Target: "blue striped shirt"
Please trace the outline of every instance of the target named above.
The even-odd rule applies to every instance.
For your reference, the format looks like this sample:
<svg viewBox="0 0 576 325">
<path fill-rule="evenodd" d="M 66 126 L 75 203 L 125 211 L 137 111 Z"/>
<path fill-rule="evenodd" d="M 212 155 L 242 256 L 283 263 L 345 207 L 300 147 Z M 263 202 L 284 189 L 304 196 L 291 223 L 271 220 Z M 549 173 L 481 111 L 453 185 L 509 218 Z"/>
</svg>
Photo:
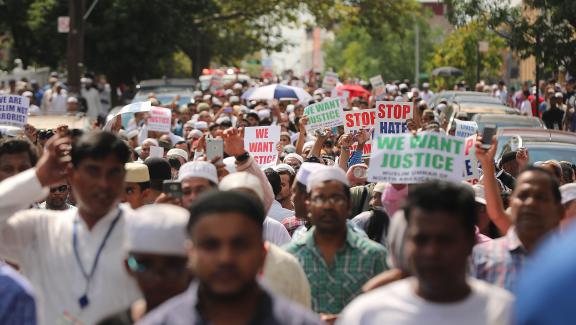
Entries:
<svg viewBox="0 0 576 325">
<path fill-rule="evenodd" d="M 5 264 L 0 264 L 0 324 L 7 325 L 35 325 L 37 322 L 35 298 L 34 298 L 31 287 L 27 280 L 17 272 L 9 266 Z"/>
</svg>

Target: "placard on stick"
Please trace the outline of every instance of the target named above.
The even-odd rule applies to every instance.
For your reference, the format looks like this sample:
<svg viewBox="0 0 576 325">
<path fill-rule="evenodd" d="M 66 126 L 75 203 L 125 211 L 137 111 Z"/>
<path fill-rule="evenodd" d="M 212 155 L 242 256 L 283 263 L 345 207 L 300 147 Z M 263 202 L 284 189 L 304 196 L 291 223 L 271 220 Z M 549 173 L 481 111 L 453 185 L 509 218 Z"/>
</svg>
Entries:
<svg viewBox="0 0 576 325">
<path fill-rule="evenodd" d="M 304 115 L 308 117 L 308 122 L 306 126 L 307 133 L 319 129 L 336 127 L 344 124 L 344 114 L 340 99 L 336 98 L 317 103 L 307 106 L 304 110 Z"/>
<path fill-rule="evenodd" d="M 26 123 L 27 125 L 28 118 L 29 98 L 21 96 L 15 95 L 0 95 L 0 125 L 5 125 L 18 127 L 23 128 Z"/>
<path fill-rule="evenodd" d="M 273 167 L 276 163 L 278 156 L 278 151 L 276 150 L 276 146 L 280 140 L 280 136 L 281 130 L 280 126 L 262 126 L 260 127 L 248 127 L 244 128 L 244 147 L 246 151 L 248 151 L 261 168 Z"/>
</svg>

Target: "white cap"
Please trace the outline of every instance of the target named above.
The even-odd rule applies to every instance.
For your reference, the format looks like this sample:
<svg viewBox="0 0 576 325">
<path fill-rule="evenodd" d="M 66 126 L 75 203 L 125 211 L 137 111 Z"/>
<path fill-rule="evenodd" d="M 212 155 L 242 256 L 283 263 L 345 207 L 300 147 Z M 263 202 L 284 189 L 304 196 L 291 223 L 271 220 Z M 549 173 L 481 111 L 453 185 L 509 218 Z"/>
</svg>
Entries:
<svg viewBox="0 0 576 325">
<path fill-rule="evenodd" d="M 150 181 L 150 177 L 149 172 L 147 165 L 140 163 L 136 163 L 130 162 L 125 164 L 125 171 L 126 169 L 125 178 L 125 183 L 141 183 Z"/>
<path fill-rule="evenodd" d="M 33 97 L 33 93 L 30 91 L 26 91 L 22 93 L 22 96 L 25 97 Z"/>
<path fill-rule="evenodd" d="M 197 90 L 193 92 L 193 97 L 201 97 L 203 95 L 202 91 Z"/>
<path fill-rule="evenodd" d="M 304 162 L 299 169 L 297 174 L 296 175 L 296 180 L 300 183 L 304 185 L 308 185 L 308 180 L 311 174 L 316 172 L 317 171 L 328 167 L 322 164 L 318 163 L 316 163 Z"/>
<path fill-rule="evenodd" d="M 224 123 L 231 123 L 231 119 L 227 116 L 222 116 L 220 117 L 216 120 L 215 124 L 219 124 L 217 125 Z"/>
<path fill-rule="evenodd" d="M 427 82 L 424 82 L 422 85 L 423 88 L 429 88 L 430 86 L 431 85 Z"/>
<path fill-rule="evenodd" d="M 200 138 L 202 135 L 203 134 L 202 131 L 198 130 L 195 129 L 195 130 L 190 131 L 188 135 L 188 139 L 195 138 Z"/>
<path fill-rule="evenodd" d="M 217 98 L 215 96 L 212 100 L 212 104 L 215 105 L 222 106 L 222 102 Z"/>
<path fill-rule="evenodd" d="M 197 122 L 196 122 L 194 126 L 196 130 L 197 129 L 200 130 L 204 130 L 208 129 L 208 126 L 207 122 L 203 121 L 199 121 Z"/>
<path fill-rule="evenodd" d="M 131 139 L 138 136 L 139 134 L 139 130 L 135 129 L 133 130 L 132 130 L 126 133 L 126 138 L 130 140 Z"/>
<path fill-rule="evenodd" d="M 188 121 L 185 123 L 184 124 L 185 129 L 187 127 L 194 128 L 195 124 L 195 122 L 191 120 Z"/>
<path fill-rule="evenodd" d="M 224 158 L 222 161 L 225 166 L 224 168 L 230 173 L 235 173 L 236 171 L 236 161 L 235 157 L 231 156 L 230 157 Z"/>
<path fill-rule="evenodd" d="M 477 185 L 473 185 L 473 189 L 475 193 L 475 200 L 476 202 L 481 204 L 486 205 L 485 193 L 484 186 L 479 184 L 475 184 Z"/>
<path fill-rule="evenodd" d="M 252 191 L 259 197 L 262 202 L 264 202 L 264 192 L 262 188 L 262 185 L 257 177 L 247 172 L 238 172 L 227 175 L 223 178 L 218 187 L 222 191 L 228 191 L 238 189 L 247 189 Z"/>
<path fill-rule="evenodd" d="M 435 106 L 436 110 L 439 110 L 437 111 L 442 112 L 446 109 L 447 105 L 443 103 L 440 103 Z"/>
<path fill-rule="evenodd" d="M 562 93 L 560 92 L 556 92 L 554 96 L 556 98 L 562 98 L 564 97 Z"/>
<path fill-rule="evenodd" d="M 304 151 L 308 149 L 312 149 L 315 143 L 315 141 L 309 141 L 304 143 L 303 148 L 302 150 Z"/>
<path fill-rule="evenodd" d="M 286 155 L 283 161 L 284 163 L 289 158 L 293 158 L 299 161 L 301 164 L 304 163 L 304 159 L 298 154 L 294 153 L 289 153 L 291 154 Z"/>
<path fill-rule="evenodd" d="M 172 156 L 172 155 L 181 157 L 186 161 L 188 161 L 188 156 L 187 152 L 182 149 L 178 148 L 172 148 L 174 149 L 170 149 L 167 153 L 167 156 Z"/>
<path fill-rule="evenodd" d="M 328 166 L 324 166 L 326 167 L 312 173 L 308 179 L 307 188 L 307 192 L 310 192 L 313 188 L 321 183 L 328 181 L 336 181 L 341 183 L 349 187 L 349 182 L 347 178 L 346 174 L 340 167 Z"/>
<path fill-rule="evenodd" d="M 270 110 L 268 109 L 262 109 L 257 112 L 257 116 L 258 115 L 260 120 L 267 119 L 265 118 L 270 118 Z"/>
<path fill-rule="evenodd" d="M 373 189 L 373 192 L 382 193 L 383 193 L 388 185 L 388 183 L 384 182 L 379 182 L 377 183 L 376 183 Z"/>
<path fill-rule="evenodd" d="M 233 85 L 233 89 L 238 90 L 242 89 L 242 84 L 238 83 L 236 83 Z"/>
<path fill-rule="evenodd" d="M 325 89 L 319 88 L 317 89 L 313 92 L 313 95 L 323 95 L 325 91 L 323 90 Z"/>
<path fill-rule="evenodd" d="M 208 162 L 204 161 L 193 161 L 185 163 L 181 166 L 179 172 L 178 181 L 181 181 L 190 178 L 194 177 L 199 178 L 203 178 L 208 180 L 215 184 L 218 184 L 218 179 L 216 167 L 212 164 Z"/>
<path fill-rule="evenodd" d="M 240 103 L 240 98 L 237 96 L 231 96 L 229 100 L 231 104 L 232 103 Z"/>
<path fill-rule="evenodd" d="M 145 143 L 149 143 L 154 146 L 159 146 L 159 144 L 158 140 L 157 140 L 153 138 L 148 138 L 143 141 L 143 145 Z"/>
<path fill-rule="evenodd" d="M 155 204 L 153 205 L 146 205 L 136 210 L 137 217 L 130 219 L 127 225 L 128 230 L 127 235 L 127 248 L 128 252 L 149 253 L 163 255 L 171 255 L 186 256 L 186 228 L 189 218 L 189 212 L 184 208 L 169 204 Z"/>
<path fill-rule="evenodd" d="M 287 164 L 282 163 L 273 167 L 273 168 L 276 172 L 287 171 L 292 175 L 294 176 L 295 175 L 295 171 L 291 166 Z"/>
<path fill-rule="evenodd" d="M 231 89 L 226 89 L 224 92 L 225 95 L 230 95 L 234 94 L 234 91 Z"/>
<path fill-rule="evenodd" d="M 295 107 L 293 104 L 289 104 L 288 106 L 287 104 L 286 111 L 288 113 L 292 113 L 294 111 Z"/>
<path fill-rule="evenodd" d="M 72 96 L 67 98 L 67 103 L 78 103 L 78 99 L 75 97 Z"/>
<path fill-rule="evenodd" d="M 404 83 L 402 83 L 399 85 L 399 89 L 406 89 L 406 90 L 408 89 L 408 85 Z"/>
<path fill-rule="evenodd" d="M 569 183 L 571 184 L 567 184 L 560 186 L 560 190 L 562 198 L 561 203 L 565 204 L 571 201 L 576 200 L 576 183 Z"/>
<path fill-rule="evenodd" d="M 208 94 L 203 96 L 203 100 L 206 101 L 210 100 L 212 96 Z"/>
</svg>

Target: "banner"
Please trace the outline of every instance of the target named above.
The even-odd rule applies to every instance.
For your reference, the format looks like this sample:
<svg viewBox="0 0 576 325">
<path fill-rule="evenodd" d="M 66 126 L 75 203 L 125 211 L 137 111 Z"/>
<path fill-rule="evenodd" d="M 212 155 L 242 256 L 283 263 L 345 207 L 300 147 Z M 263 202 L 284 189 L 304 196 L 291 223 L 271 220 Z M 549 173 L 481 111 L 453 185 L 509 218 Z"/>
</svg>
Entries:
<svg viewBox="0 0 576 325">
<path fill-rule="evenodd" d="M 409 134 L 395 135 L 381 135 L 374 138 L 372 145 L 372 152 L 368 172 L 368 182 L 387 182 L 397 184 L 412 184 L 421 183 L 433 179 L 440 179 L 461 182 L 464 163 L 464 139 L 440 133 L 431 133 L 425 132 L 417 135 Z"/>
<path fill-rule="evenodd" d="M 337 89 L 335 87 L 331 92 L 331 98 L 339 98 L 341 102 L 342 107 L 347 107 L 348 105 L 348 100 L 350 93 L 349 91 Z"/>
<path fill-rule="evenodd" d="M 281 130 L 280 126 L 264 126 L 260 127 L 248 127 L 244 128 L 244 147 L 246 151 L 248 151 L 261 168 L 269 168 L 275 166 L 277 161 L 278 153 L 276 146 L 280 140 L 280 136 Z"/>
<path fill-rule="evenodd" d="M 171 128 L 171 110 L 167 108 L 159 107 L 151 107 L 149 112 L 148 125 L 148 131 L 170 132 Z"/>
<path fill-rule="evenodd" d="M 222 88 L 222 76 L 218 73 L 214 73 L 212 76 L 210 83 L 210 91 L 213 92 L 217 90 Z"/>
<path fill-rule="evenodd" d="M 476 135 L 478 130 L 478 126 L 476 122 L 474 121 L 464 121 L 456 119 L 454 119 L 455 125 L 456 123 L 455 132 L 455 136 L 466 138 L 472 135 Z"/>
<path fill-rule="evenodd" d="M 377 117 L 375 129 L 375 134 L 390 134 L 407 133 L 407 126 L 406 119 L 413 119 L 413 113 L 414 107 L 412 102 L 379 101 L 376 101 L 376 109 Z"/>
<path fill-rule="evenodd" d="M 15 95 L 0 95 L 0 125 L 4 125 L 18 127 L 23 128 L 26 123 L 27 125 L 28 118 L 29 98 L 21 96 Z"/>
<path fill-rule="evenodd" d="M 386 89 L 385 86 L 384 82 L 381 75 L 378 75 L 370 78 L 370 82 L 374 91 L 374 95 L 377 97 L 384 93 Z"/>
<path fill-rule="evenodd" d="M 344 124 L 345 132 L 348 133 L 353 131 L 357 131 L 361 129 L 370 129 L 374 127 L 376 118 L 376 109 L 371 109 L 367 110 L 360 110 L 346 111 L 344 114 Z"/>
<path fill-rule="evenodd" d="M 475 154 L 476 134 L 470 136 L 465 139 L 464 148 L 464 156 L 463 179 L 474 185 L 479 182 L 480 175 L 479 170 L 478 162 Z"/>
<path fill-rule="evenodd" d="M 334 87 L 335 88 L 338 82 L 338 75 L 334 72 L 326 72 L 322 83 L 322 88 L 327 91 L 331 91 Z"/>
<path fill-rule="evenodd" d="M 307 133 L 319 129 L 336 127 L 344 124 L 344 114 L 340 99 L 336 99 L 332 99 L 310 105 L 304 109 L 304 115 L 308 117 L 308 122 L 306 126 Z"/>
</svg>

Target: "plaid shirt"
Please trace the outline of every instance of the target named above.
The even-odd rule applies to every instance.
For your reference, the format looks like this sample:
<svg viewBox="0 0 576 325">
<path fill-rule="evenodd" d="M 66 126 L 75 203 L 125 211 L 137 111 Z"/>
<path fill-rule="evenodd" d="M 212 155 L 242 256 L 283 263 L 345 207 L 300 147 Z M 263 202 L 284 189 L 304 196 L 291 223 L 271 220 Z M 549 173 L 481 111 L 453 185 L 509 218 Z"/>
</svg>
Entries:
<svg viewBox="0 0 576 325">
<path fill-rule="evenodd" d="M 518 274 L 522 271 L 527 254 L 514 229 L 512 227 L 505 236 L 491 241 L 476 245 L 473 250 L 470 270 L 472 276 L 509 290 L 513 289 L 517 279 Z"/>
<path fill-rule="evenodd" d="M 298 259 L 311 285 L 312 303 L 313 310 L 319 313 L 328 313 L 337 314 L 353 299 L 361 293 L 361 287 L 371 278 L 388 268 L 386 261 L 387 251 L 383 246 L 360 236 L 348 227 L 345 245 L 335 255 L 331 265 L 327 265 L 314 240 L 315 227 L 313 227 L 304 237 L 286 246 L 286 250 Z"/>
<path fill-rule="evenodd" d="M 289 233 L 291 237 L 292 236 L 295 230 L 301 226 L 305 225 L 305 221 L 302 219 L 297 218 L 296 216 L 293 216 L 283 219 L 281 223 L 282 223 Z"/>
</svg>

